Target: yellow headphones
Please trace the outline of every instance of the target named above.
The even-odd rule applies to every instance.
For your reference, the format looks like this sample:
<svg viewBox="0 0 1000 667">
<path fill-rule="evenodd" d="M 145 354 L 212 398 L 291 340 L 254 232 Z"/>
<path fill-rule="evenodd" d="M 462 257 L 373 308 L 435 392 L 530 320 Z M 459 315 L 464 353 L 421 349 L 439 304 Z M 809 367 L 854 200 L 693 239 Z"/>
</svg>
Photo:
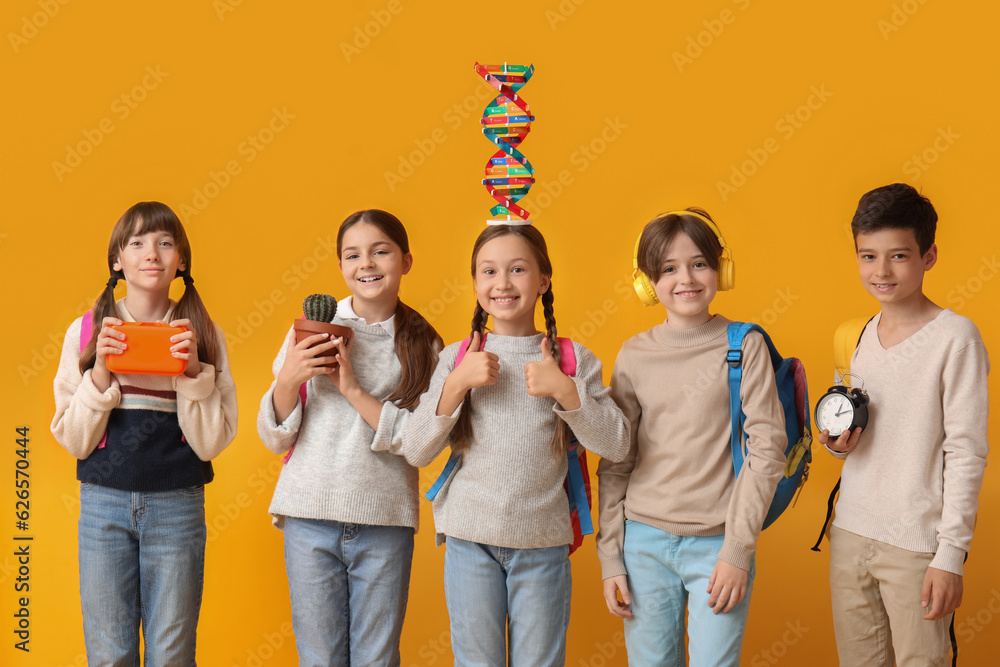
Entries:
<svg viewBox="0 0 1000 667">
<path fill-rule="evenodd" d="M 735 267 L 731 253 L 726 244 L 717 225 L 705 216 L 689 210 L 676 210 L 661 214 L 660 218 L 670 215 L 680 216 L 685 215 L 694 217 L 706 223 L 717 237 L 723 249 L 718 271 L 718 291 L 725 291 L 735 288 Z M 641 302 L 646 306 L 653 306 L 659 302 L 652 283 L 648 277 L 638 267 L 638 251 L 641 238 L 641 233 L 635 244 L 633 264 L 633 286 Z"/>
</svg>

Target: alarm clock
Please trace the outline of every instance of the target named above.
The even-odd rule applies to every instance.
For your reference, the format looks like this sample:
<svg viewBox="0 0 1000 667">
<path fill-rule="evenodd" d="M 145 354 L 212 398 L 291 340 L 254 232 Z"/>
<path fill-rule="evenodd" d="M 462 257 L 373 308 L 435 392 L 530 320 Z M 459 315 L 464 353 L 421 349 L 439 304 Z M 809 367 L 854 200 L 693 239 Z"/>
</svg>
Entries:
<svg viewBox="0 0 1000 667">
<path fill-rule="evenodd" d="M 852 431 L 858 427 L 863 428 L 867 427 L 869 396 L 863 389 L 863 380 L 861 388 L 851 388 L 841 385 L 833 386 L 817 402 L 815 412 L 815 421 L 819 431 L 828 430 L 830 438 L 836 439 L 845 431 Z"/>
</svg>

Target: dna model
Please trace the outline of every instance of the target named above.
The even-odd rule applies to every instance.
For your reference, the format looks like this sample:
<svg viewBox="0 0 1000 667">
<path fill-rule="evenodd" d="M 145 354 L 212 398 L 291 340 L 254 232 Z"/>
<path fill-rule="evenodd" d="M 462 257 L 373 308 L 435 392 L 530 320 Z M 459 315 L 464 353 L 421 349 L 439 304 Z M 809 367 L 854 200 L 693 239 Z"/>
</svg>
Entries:
<svg viewBox="0 0 1000 667">
<path fill-rule="evenodd" d="M 517 92 L 530 80 L 534 70 L 533 65 L 481 65 L 477 62 L 474 67 L 477 74 L 500 93 L 484 110 L 481 121 L 483 134 L 499 148 L 485 165 L 483 184 L 497 204 L 489 210 L 494 219 L 487 220 L 487 224 L 530 224 L 529 213 L 516 203 L 526 195 L 534 181 L 534 168 L 526 157 L 520 152 L 519 147 L 531 129 L 531 123 L 534 119 L 530 112 L 530 107 Z"/>
</svg>

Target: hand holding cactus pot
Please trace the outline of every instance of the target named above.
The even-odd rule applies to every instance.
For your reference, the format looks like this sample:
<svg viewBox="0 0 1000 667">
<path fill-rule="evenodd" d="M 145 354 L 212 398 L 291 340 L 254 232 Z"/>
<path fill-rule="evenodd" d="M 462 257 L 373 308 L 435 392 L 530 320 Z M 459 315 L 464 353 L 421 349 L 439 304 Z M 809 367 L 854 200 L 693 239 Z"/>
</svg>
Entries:
<svg viewBox="0 0 1000 667">
<path fill-rule="evenodd" d="M 335 316 L 337 303 L 335 298 L 326 294 L 311 294 L 303 302 L 304 319 L 295 320 L 293 327 L 295 331 L 295 342 L 299 343 L 306 338 L 321 333 L 328 333 L 331 339 L 338 337 L 343 338 L 345 346 L 349 344 L 354 331 L 349 327 L 330 323 Z M 338 352 L 335 348 L 319 356 L 328 360 L 321 366 L 336 367 L 335 359 Z"/>
</svg>

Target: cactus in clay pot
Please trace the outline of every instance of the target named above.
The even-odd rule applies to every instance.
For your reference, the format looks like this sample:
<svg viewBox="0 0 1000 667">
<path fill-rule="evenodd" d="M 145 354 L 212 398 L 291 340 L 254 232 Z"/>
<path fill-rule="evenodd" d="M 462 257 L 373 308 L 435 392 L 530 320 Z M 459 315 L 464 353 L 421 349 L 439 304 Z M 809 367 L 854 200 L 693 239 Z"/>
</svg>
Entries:
<svg viewBox="0 0 1000 667">
<path fill-rule="evenodd" d="M 295 320 L 293 326 L 296 344 L 310 336 L 323 332 L 332 338 L 344 338 L 345 345 L 349 343 L 353 335 L 353 330 L 349 327 L 331 323 L 336 313 L 337 303 L 335 298 L 326 294 L 311 294 L 303 300 L 303 310 L 304 318 Z M 327 360 L 322 366 L 335 366 L 336 348 L 325 352 L 319 356 Z"/>
<path fill-rule="evenodd" d="M 336 312 L 337 303 L 335 298 L 326 294 L 313 294 L 306 297 L 303 302 L 303 313 L 306 319 L 318 322 L 323 322 L 327 323 L 331 322 Z"/>
</svg>

